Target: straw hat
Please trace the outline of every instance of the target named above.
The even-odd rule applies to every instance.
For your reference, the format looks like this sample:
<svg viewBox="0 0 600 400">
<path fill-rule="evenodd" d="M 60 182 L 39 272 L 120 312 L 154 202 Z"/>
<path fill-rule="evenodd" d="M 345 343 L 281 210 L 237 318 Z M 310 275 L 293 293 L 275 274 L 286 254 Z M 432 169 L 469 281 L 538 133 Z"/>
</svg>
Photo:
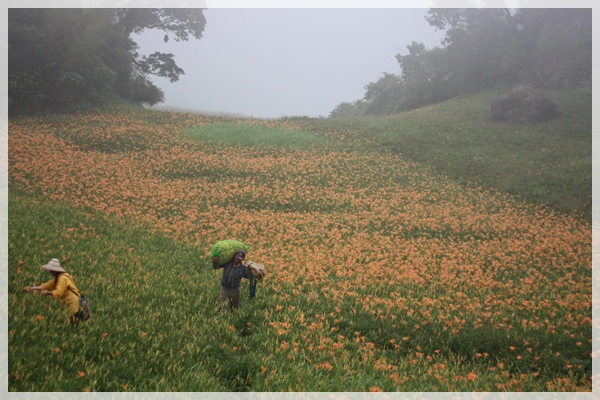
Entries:
<svg viewBox="0 0 600 400">
<path fill-rule="evenodd" d="M 50 271 L 61 272 L 66 272 L 61 266 L 59 260 L 55 258 L 48 262 L 48 264 L 42 265 L 41 268 L 46 269 Z"/>
</svg>

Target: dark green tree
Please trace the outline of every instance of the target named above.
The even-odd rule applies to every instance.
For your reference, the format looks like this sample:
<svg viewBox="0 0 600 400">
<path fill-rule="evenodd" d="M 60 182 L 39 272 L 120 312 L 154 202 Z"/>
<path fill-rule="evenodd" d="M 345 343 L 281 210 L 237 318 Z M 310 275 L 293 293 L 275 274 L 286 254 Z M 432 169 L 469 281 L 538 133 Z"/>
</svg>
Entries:
<svg viewBox="0 0 600 400">
<path fill-rule="evenodd" d="M 365 113 L 369 115 L 383 115 L 393 113 L 397 107 L 401 92 L 400 78 L 397 75 L 384 72 L 380 79 L 374 83 L 370 83 L 365 86 L 366 91 L 363 99 L 366 105 L 365 109 Z"/>
<path fill-rule="evenodd" d="M 149 75 L 164 76 L 174 83 L 185 72 L 176 65 L 172 54 L 155 52 L 149 55 L 140 55 L 131 33 L 140 33 L 146 29 L 158 29 L 165 32 L 165 41 L 172 34 L 177 41 L 201 37 L 206 22 L 201 9 L 9 9 L 8 28 L 8 59 L 9 113 L 32 113 L 42 111 L 66 112 L 101 104 L 120 98 L 150 105 L 163 101 L 164 94 L 149 80 Z"/>
<path fill-rule="evenodd" d="M 116 10 L 116 15 L 118 20 L 117 24 L 124 30 L 125 34 L 130 38 L 132 33 L 139 34 L 148 29 L 160 30 L 164 32 L 164 41 L 168 42 L 172 34 L 175 41 L 188 41 L 190 36 L 196 39 L 202 38 L 202 33 L 206 24 L 202 9 L 146 9 L 128 8 Z M 145 75 L 150 74 L 168 78 L 172 82 L 176 82 L 184 72 L 175 62 L 173 54 L 156 52 L 149 55 L 140 56 L 137 52 L 138 46 L 134 47 L 135 69 Z"/>
<path fill-rule="evenodd" d="M 426 18 L 430 25 L 439 30 L 446 31 L 441 46 L 428 51 L 423 44 L 414 42 L 407 47 L 409 53 L 396 55 L 401 71 L 400 76 L 386 74 L 378 81 L 367 85 L 364 99 L 366 103 L 365 112 L 373 114 L 386 114 L 403 111 L 448 99 L 454 96 L 507 84 L 526 84 L 567 88 L 582 86 L 592 87 L 592 9 L 522 9 L 516 10 L 483 8 L 441 9 L 437 8 L 428 10 Z"/>
<path fill-rule="evenodd" d="M 9 110 L 20 113 L 29 110 L 35 112 L 43 108 L 49 96 L 44 92 L 45 78 L 45 70 L 44 66 L 48 64 L 45 43 L 46 38 L 45 29 L 43 29 L 45 13 L 38 9 L 9 9 L 8 28 L 8 63 L 9 67 L 8 74 L 8 90 Z"/>
<path fill-rule="evenodd" d="M 515 20 L 518 25 L 519 41 L 525 62 L 521 72 L 522 79 L 539 85 L 563 87 L 586 86 L 591 86 L 592 74 L 592 9 L 534 9 L 521 9 L 515 16 Z"/>
<path fill-rule="evenodd" d="M 365 109 L 367 105 L 366 101 L 360 100 L 352 102 L 343 102 L 337 105 L 330 113 L 329 117 L 334 118 L 339 118 L 357 116 L 361 116 L 365 114 Z"/>
<path fill-rule="evenodd" d="M 442 43 L 446 51 L 446 63 L 452 79 L 464 93 L 489 87 L 502 82 L 514 81 L 519 69 L 518 65 L 519 59 L 512 56 L 518 43 L 517 26 L 509 9 L 500 8 L 478 8 L 448 9 L 434 8 L 429 10 L 426 18 L 430 25 L 439 30 L 445 31 L 446 35 Z"/>
<path fill-rule="evenodd" d="M 413 109 L 424 105 L 446 100 L 456 95 L 457 89 L 452 79 L 452 75 L 448 67 L 447 59 L 447 53 L 444 49 L 437 47 L 428 51 L 422 43 L 414 42 L 407 47 L 409 53 L 405 55 L 398 54 L 396 58 L 399 64 L 401 71 L 402 98 L 398 104 L 397 111 L 403 111 Z"/>
</svg>

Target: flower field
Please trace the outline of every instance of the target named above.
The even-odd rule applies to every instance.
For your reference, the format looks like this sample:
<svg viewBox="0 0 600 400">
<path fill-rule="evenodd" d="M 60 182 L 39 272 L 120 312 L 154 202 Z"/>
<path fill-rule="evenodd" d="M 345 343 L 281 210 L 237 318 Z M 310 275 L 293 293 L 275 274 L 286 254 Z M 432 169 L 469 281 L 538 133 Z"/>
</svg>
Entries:
<svg viewBox="0 0 600 400">
<path fill-rule="evenodd" d="M 225 120 L 214 117 L 139 110 L 123 110 L 9 121 L 9 391 L 585 391 L 592 389 L 592 237 L 590 223 L 494 192 L 459 185 L 390 153 L 366 151 L 366 139 L 349 131 L 307 132 L 286 121 Z M 269 273 L 252 300 L 248 298 L 247 282 L 242 285 L 242 307 L 233 313 L 217 311 L 220 271 L 212 271 L 207 255 L 214 241 L 236 238 L 251 246 L 248 259 L 264 264 Z M 51 279 L 38 267 L 54 257 L 60 258 L 83 292 L 92 299 L 92 320 L 76 328 L 67 326 L 55 300 L 21 292 L 23 287 Z"/>
</svg>

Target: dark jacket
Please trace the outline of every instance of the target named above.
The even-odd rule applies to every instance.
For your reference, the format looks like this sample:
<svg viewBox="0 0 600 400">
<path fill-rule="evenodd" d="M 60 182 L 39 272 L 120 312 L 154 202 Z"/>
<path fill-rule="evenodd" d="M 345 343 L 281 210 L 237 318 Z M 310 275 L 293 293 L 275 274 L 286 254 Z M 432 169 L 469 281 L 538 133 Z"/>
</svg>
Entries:
<svg viewBox="0 0 600 400">
<path fill-rule="evenodd" d="M 242 263 L 238 267 L 234 267 L 233 261 L 231 261 L 219 267 L 218 263 L 213 263 L 213 269 L 223 268 L 223 275 L 221 283 L 221 286 L 228 290 L 236 289 L 240 287 L 240 283 L 242 278 L 250 279 L 251 272 Z"/>
</svg>

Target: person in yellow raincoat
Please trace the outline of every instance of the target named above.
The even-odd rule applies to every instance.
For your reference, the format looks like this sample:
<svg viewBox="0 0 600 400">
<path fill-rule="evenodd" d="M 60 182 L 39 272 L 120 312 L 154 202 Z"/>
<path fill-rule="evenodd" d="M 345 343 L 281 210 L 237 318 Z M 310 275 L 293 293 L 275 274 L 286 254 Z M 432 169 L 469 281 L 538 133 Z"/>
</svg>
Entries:
<svg viewBox="0 0 600 400">
<path fill-rule="evenodd" d="M 41 291 L 42 294 L 52 296 L 60 301 L 61 305 L 68 308 L 69 316 L 69 323 L 72 325 L 80 322 L 80 297 L 81 295 L 72 278 L 62 267 L 58 259 L 54 258 L 47 264 L 41 266 L 41 268 L 48 270 L 55 278 L 38 286 L 27 287 L 23 288 L 25 292 L 34 291 Z"/>
</svg>

